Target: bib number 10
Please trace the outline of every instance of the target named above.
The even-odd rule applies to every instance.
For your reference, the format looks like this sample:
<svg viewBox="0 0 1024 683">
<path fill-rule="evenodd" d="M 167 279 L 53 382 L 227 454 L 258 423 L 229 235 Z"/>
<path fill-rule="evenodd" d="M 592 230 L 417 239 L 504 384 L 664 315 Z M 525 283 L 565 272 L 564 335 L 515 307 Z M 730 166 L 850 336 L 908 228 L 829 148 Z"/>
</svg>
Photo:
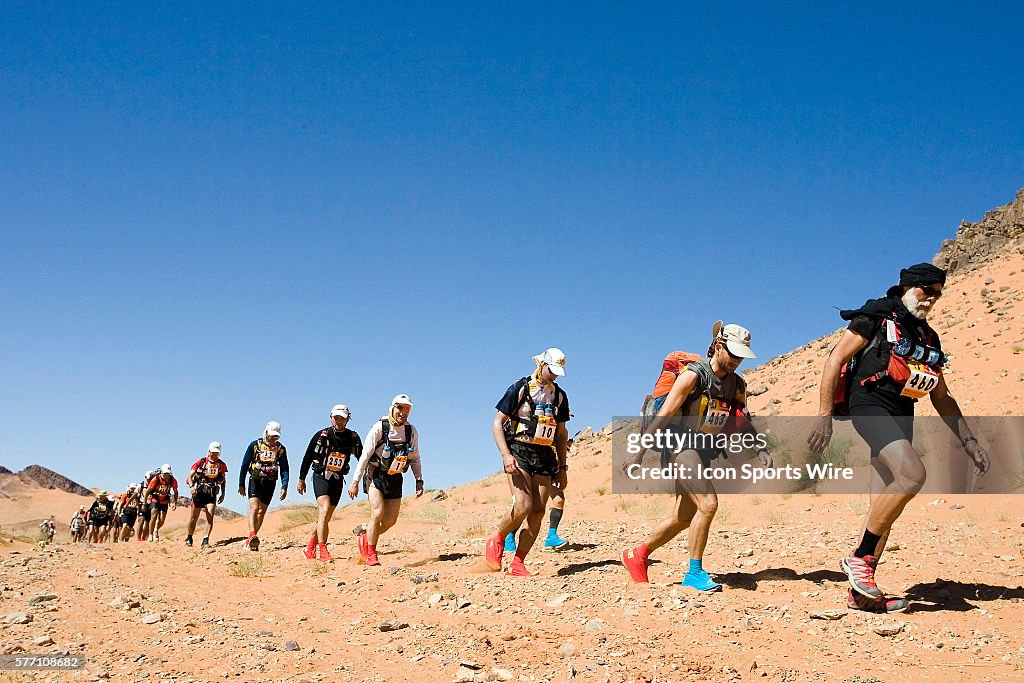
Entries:
<svg viewBox="0 0 1024 683">
<path fill-rule="evenodd" d="M 538 423 L 534 436 L 534 444 L 545 446 L 550 446 L 553 444 L 556 428 L 555 424 Z"/>
</svg>

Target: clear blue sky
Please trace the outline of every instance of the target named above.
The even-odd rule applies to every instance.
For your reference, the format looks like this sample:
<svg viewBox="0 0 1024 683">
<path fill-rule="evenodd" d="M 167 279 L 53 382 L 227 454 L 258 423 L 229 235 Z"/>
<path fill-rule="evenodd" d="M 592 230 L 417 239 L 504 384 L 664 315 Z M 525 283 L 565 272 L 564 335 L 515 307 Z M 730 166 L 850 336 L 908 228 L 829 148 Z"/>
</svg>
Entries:
<svg viewBox="0 0 1024 683">
<path fill-rule="evenodd" d="M 363 434 L 399 391 L 413 396 L 428 487 L 444 486 L 494 473 L 501 467 L 489 430 L 495 403 L 509 383 L 531 370 L 530 356 L 553 344 L 566 350 L 574 430 L 636 411 L 668 350 L 705 348 L 714 319 L 744 323 L 762 360 L 840 326 L 833 306 L 858 304 L 891 284 L 901 266 L 930 258 L 963 218 L 976 220 L 1024 186 L 1021 9 L 942 3 L 914 8 L 881 3 L 854 7 L 730 5 L 586 8 L 568 3 L 491 7 L 484 4 L 284 5 L 237 3 L 162 4 L 25 3 L 0 6 L 0 294 L 0 407 L 5 427 L 0 463 L 14 470 L 36 462 L 90 485 L 120 489 L 149 466 L 171 461 L 180 475 L 213 438 L 224 443 L 233 481 L 244 448 L 270 418 L 281 421 L 294 463 L 334 402 L 348 403 Z"/>
</svg>

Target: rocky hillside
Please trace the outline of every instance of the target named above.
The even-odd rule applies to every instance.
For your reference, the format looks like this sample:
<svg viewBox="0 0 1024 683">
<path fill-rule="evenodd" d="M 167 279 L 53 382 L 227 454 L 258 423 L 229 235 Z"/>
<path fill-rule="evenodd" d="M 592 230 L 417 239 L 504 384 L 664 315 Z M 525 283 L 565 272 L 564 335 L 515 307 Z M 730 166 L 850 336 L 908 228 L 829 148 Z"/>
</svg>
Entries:
<svg viewBox="0 0 1024 683">
<path fill-rule="evenodd" d="M 27 484 L 39 486 L 46 489 L 54 489 L 82 496 L 92 497 L 94 495 L 91 490 L 66 477 L 39 465 L 30 465 L 17 473 L 18 478 Z"/>
<path fill-rule="evenodd" d="M 1024 189 L 1020 189 L 1013 202 L 987 212 L 981 221 L 974 223 L 965 220 L 960 223 L 955 239 L 943 241 L 940 252 L 932 259 L 935 265 L 944 269 L 950 274 L 975 268 L 989 261 L 998 254 L 1008 251 L 1024 252 Z"/>
<path fill-rule="evenodd" d="M 956 239 L 945 242 L 933 262 L 951 270 L 943 295 L 929 321 L 942 337 L 943 348 L 952 358 L 945 371 L 952 392 L 967 415 L 1020 415 L 1024 390 L 1024 209 L 1024 189 L 1013 203 L 988 212 L 980 223 L 963 223 Z M 817 414 L 819 381 L 826 356 L 841 334 L 840 329 L 771 360 L 745 374 L 751 394 L 750 407 L 756 415 L 804 416 Z M 856 305 L 876 293 L 864 291 L 852 297 L 851 305 Z M 919 402 L 918 415 L 935 414 L 928 401 Z"/>
</svg>

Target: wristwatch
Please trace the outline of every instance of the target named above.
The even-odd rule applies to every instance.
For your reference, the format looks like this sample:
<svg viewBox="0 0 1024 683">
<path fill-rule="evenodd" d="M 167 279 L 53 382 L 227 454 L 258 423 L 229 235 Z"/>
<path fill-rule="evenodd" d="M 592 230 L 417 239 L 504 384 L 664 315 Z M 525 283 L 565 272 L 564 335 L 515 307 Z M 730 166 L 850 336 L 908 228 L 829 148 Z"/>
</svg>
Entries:
<svg viewBox="0 0 1024 683">
<path fill-rule="evenodd" d="M 421 479 L 417 479 L 416 482 L 417 485 L 422 485 L 424 482 L 425 481 Z"/>
<path fill-rule="evenodd" d="M 559 468 L 562 471 L 567 471 L 569 466 L 566 464 L 562 464 L 564 465 L 560 465 Z"/>
<path fill-rule="evenodd" d="M 973 436 L 969 436 L 961 440 L 962 447 L 966 448 L 967 443 L 972 441 L 976 443 L 978 443 L 978 439 Z"/>
</svg>

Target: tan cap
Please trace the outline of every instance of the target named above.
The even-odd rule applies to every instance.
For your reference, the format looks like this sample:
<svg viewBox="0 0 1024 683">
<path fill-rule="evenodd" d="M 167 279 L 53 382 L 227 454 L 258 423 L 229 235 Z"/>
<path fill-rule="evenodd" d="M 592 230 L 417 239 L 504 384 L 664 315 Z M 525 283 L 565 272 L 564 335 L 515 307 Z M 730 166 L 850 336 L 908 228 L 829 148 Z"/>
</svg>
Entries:
<svg viewBox="0 0 1024 683">
<path fill-rule="evenodd" d="M 715 341 L 723 341 L 730 353 L 739 357 L 753 359 L 757 357 L 750 348 L 751 334 L 747 329 L 735 324 L 731 324 L 723 325 L 723 321 L 717 321 L 713 327 L 713 333 Z"/>
</svg>

